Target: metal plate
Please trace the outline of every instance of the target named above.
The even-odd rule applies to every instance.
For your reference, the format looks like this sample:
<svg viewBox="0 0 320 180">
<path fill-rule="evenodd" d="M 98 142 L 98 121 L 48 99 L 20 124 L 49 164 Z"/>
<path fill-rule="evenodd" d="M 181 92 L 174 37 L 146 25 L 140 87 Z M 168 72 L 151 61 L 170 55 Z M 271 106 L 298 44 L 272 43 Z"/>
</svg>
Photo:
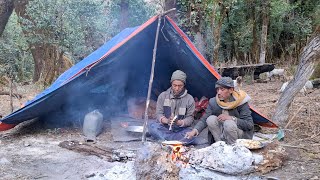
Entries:
<svg viewBox="0 0 320 180">
<path fill-rule="evenodd" d="M 126 131 L 130 132 L 141 133 L 143 132 L 143 126 L 128 126 L 126 129 Z"/>
</svg>

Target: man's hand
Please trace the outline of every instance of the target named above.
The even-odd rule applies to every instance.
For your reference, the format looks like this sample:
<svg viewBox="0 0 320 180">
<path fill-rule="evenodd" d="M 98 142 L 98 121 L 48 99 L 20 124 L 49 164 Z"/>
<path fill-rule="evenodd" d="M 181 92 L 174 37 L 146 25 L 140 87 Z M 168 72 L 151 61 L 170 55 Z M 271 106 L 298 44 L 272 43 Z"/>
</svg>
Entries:
<svg viewBox="0 0 320 180">
<path fill-rule="evenodd" d="M 169 126 L 172 122 L 172 124 L 176 124 L 178 126 L 182 126 L 184 124 L 183 120 L 175 120 L 177 119 L 174 120 L 173 118 L 167 119 L 166 117 L 162 117 L 164 118 L 161 118 L 161 123 L 165 124 L 169 124 Z"/>
<path fill-rule="evenodd" d="M 232 117 L 228 115 L 224 114 L 220 114 L 217 118 L 218 118 L 218 122 L 219 121 L 232 120 Z"/>
<path fill-rule="evenodd" d="M 184 125 L 184 124 L 183 120 L 176 120 L 176 123 L 174 123 L 178 126 L 180 126 Z"/>
<path fill-rule="evenodd" d="M 165 124 L 169 124 L 170 123 L 170 119 L 165 118 L 167 117 L 162 117 L 161 119 L 161 123 Z"/>
<path fill-rule="evenodd" d="M 191 131 L 186 133 L 185 138 L 190 139 L 199 133 L 198 132 L 196 129 L 194 129 Z"/>
</svg>

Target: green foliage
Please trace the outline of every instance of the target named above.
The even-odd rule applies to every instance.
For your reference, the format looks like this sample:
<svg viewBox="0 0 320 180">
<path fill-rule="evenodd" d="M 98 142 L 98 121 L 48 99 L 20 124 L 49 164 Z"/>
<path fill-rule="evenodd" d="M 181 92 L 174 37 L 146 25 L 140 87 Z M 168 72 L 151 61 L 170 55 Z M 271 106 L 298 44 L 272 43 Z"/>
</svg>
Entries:
<svg viewBox="0 0 320 180">
<path fill-rule="evenodd" d="M 52 45 L 58 47 L 59 52 L 63 52 L 65 56 L 69 56 L 75 63 L 81 60 L 115 35 L 122 30 L 118 28 L 120 10 L 119 8 L 120 0 L 115 1 L 95 0 L 30 0 L 25 11 L 28 18 L 17 17 L 13 12 L 0 41 L 0 75 L 10 75 L 19 80 L 30 79 L 33 73 L 33 58 L 29 49 L 34 47 L 35 44 Z M 128 18 L 129 16 L 129 26 L 135 26 L 139 25 L 154 15 L 155 8 L 147 4 L 142 0 L 127 1 L 129 4 Z"/>
<path fill-rule="evenodd" d="M 17 16 L 14 12 L 10 17 L 5 29 L 3 35 L 0 40 L 0 76 L 8 76 L 16 80 L 16 81 L 20 81 L 28 79 L 32 76 L 33 67 L 32 58 L 31 54 L 27 51 L 28 47 L 26 40 L 23 35 L 22 30 L 18 24 Z"/>
<path fill-rule="evenodd" d="M 204 38 L 206 45 L 206 55 L 207 59 L 211 59 L 213 53 L 212 49 L 215 42 L 213 35 L 212 22 L 218 22 L 221 18 L 218 3 L 223 3 L 225 7 L 229 7 L 228 15 L 223 24 L 221 32 L 220 61 L 230 61 L 232 57 L 237 56 L 238 60 L 245 61 L 242 57 L 252 54 L 253 34 L 253 29 L 256 25 L 256 38 L 258 42 L 258 48 L 259 48 L 262 24 L 262 15 L 261 0 L 253 0 L 237 1 L 233 0 L 223 1 L 211 0 L 203 1 L 191 0 L 193 1 L 179 0 L 177 2 L 179 24 L 192 40 L 198 26 L 200 26 L 200 31 Z M 267 13 L 269 17 L 267 49 L 267 61 L 282 58 L 283 61 L 288 55 L 296 60 L 301 49 L 305 45 L 307 38 L 312 32 L 315 27 L 320 24 L 320 1 L 316 0 L 301 0 L 295 1 L 269 0 L 269 4 Z M 196 19 L 200 17 L 201 23 Z M 215 15 L 212 14 L 214 9 Z"/>
<path fill-rule="evenodd" d="M 27 13 L 31 20 L 23 19 L 24 28 L 28 33 L 28 42 L 33 43 L 38 42 L 58 45 L 61 51 L 70 53 L 75 58 L 80 60 L 96 49 L 120 31 L 118 26 L 119 22 L 120 6 L 119 7 L 120 0 L 116 1 L 92 0 L 49 0 L 45 1 L 39 0 L 33 0 L 28 3 Z M 129 5 L 129 25 L 134 26 L 139 25 L 148 19 L 154 11 L 143 2 L 143 0 L 137 0 L 133 1 L 128 1 Z"/>
<path fill-rule="evenodd" d="M 60 51 L 71 53 L 76 59 L 87 55 L 95 49 L 99 47 L 104 42 L 105 36 L 110 27 L 106 20 L 104 13 L 105 7 L 103 0 L 49 0 L 45 1 L 39 0 L 33 0 L 29 2 L 27 9 L 27 13 L 31 20 L 26 19 L 22 19 L 24 29 L 27 33 L 28 43 L 35 43 L 52 44 L 59 47 Z"/>
<path fill-rule="evenodd" d="M 282 21 L 282 19 L 288 16 L 291 11 L 294 7 L 294 5 L 290 5 L 288 2 L 281 0 L 271 0 L 270 4 L 271 12 L 270 10 L 270 15 L 273 19 L 273 21 Z"/>
<path fill-rule="evenodd" d="M 115 0 L 113 1 L 108 1 L 107 6 L 108 11 L 109 9 L 108 17 L 111 23 L 116 25 L 115 27 L 119 28 L 120 27 L 116 26 L 120 24 L 121 17 L 120 19 L 121 13 L 121 2 L 124 2 L 128 4 L 128 26 L 131 27 L 140 25 L 146 21 L 155 14 L 156 9 L 155 6 L 149 5 L 151 4 L 146 4 L 144 0 L 125 0 L 127 1 L 121 0 Z M 117 29 L 116 31 L 117 33 L 122 30 L 123 29 Z"/>
<path fill-rule="evenodd" d="M 229 47 L 226 49 L 231 49 L 233 44 L 232 44 L 234 40 L 235 42 L 238 50 L 243 53 L 246 53 L 250 51 L 250 49 L 252 41 L 252 22 L 246 19 L 247 15 L 247 8 L 245 3 L 241 2 L 236 2 L 238 3 L 233 4 L 232 10 L 229 14 L 229 18 L 224 22 L 222 32 L 221 34 L 222 38 L 222 46 L 224 46 Z M 247 22 L 248 23 L 243 23 L 243 22 Z"/>
<path fill-rule="evenodd" d="M 33 61 L 30 51 L 34 44 L 50 44 L 58 47 L 59 51 L 63 52 L 77 62 L 99 47 L 115 35 L 120 32 L 121 16 L 121 6 L 127 5 L 127 26 L 131 27 L 139 25 L 155 15 L 156 5 L 147 3 L 143 0 L 116 0 L 112 1 L 98 0 L 30 0 L 26 10 L 30 20 L 19 18 L 13 13 L 0 40 L 0 75 L 12 75 L 18 80 L 32 77 Z M 220 1 L 216 0 L 177 0 L 177 17 L 179 25 L 193 41 L 193 36 L 199 31 L 203 36 L 206 47 L 205 57 L 212 60 L 213 48 L 216 42 L 213 35 L 216 25 L 222 18 L 220 2 L 223 2 L 223 6 L 228 8 L 226 17 L 222 23 L 221 34 L 220 61 L 229 61 L 236 57 L 239 61 L 246 62 L 245 58 L 252 54 L 252 45 L 255 38 L 259 48 L 262 20 L 261 0 L 247 0 L 243 1 L 231 0 Z M 268 60 L 279 59 L 285 60 L 287 55 L 297 60 L 300 51 L 304 46 L 315 27 L 320 24 L 320 0 L 302 0 L 294 1 L 270 0 L 268 15 L 269 15 L 267 56 Z M 254 30 L 256 31 L 256 37 L 252 37 Z"/>
<path fill-rule="evenodd" d="M 313 19 L 313 26 L 315 27 L 320 25 L 320 17 L 319 19 L 320 15 L 320 2 L 318 5 L 317 4 L 314 12 L 312 12 L 311 16 Z"/>
<path fill-rule="evenodd" d="M 307 41 L 307 37 L 311 35 L 314 25 L 313 18 L 311 13 L 315 10 L 313 6 L 317 4 L 319 5 L 319 2 L 305 1 L 299 1 L 290 4 L 284 1 L 280 0 L 272 0 L 271 3 L 270 21 L 268 41 L 269 49 L 279 53 L 275 54 L 271 54 L 271 57 L 275 58 L 275 59 L 283 57 L 287 55 L 293 56 L 294 51 L 296 54 L 295 61 L 296 63 L 298 58 L 297 56 Z M 314 4 L 308 4 L 310 3 L 316 3 Z M 302 12 L 301 9 L 305 9 Z M 306 13 L 307 10 L 310 13 Z"/>
</svg>

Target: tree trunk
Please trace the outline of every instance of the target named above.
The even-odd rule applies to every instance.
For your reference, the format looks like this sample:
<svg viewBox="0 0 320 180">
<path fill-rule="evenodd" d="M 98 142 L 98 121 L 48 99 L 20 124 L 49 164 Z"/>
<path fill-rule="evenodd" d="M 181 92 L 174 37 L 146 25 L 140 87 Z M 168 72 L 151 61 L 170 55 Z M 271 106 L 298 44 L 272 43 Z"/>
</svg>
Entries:
<svg viewBox="0 0 320 180">
<path fill-rule="evenodd" d="M 251 50 L 253 62 L 254 63 L 258 64 L 259 60 L 258 59 L 258 53 L 259 51 L 258 46 L 257 29 L 257 23 L 255 9 L 256 1 L 254 0 L 250 0 L 251 13 L 252 21 L 252 34 L 253 40 Z"/>
<path fill-rule="evenodd" d="M 267 38 L 268 23 L 269 19 L 268 17 L 269 9 L 269 4 L 268 0 L 264 0 L 266 1 L 262 1 L 262 26 L 261 37 L 260 52 L 260 56 L 259 63 L 264 64 L 266 60 L 266 56 Z"/>
<path fill-rule="evenodd" d="M 196 47 L 203 56 L 207 55 L 206 54 L 205 41 L 205 36 L 200 32 L 202 31 L 201 29 L 203 22 L 203 20 L 205 19 L 201 18 L 205 16 L 205 9 L 207 9 L 207 2 L 205 1 L 201 2 L 203 3 L 198 3 L 194 2 L 194 11 L 196 11 L 196 24 L 191 28 L 193 33 L 195 34 L 194 39 L 194 43 Z"/>
<path fill-rule="evenodd" d="M 282 95 L 281 95 L 277 105 L 276 110 L 273 116 L 273 120 L 281 125 L 282 125 L 287 121 L 288 115 L 288 110 L 295 96 L 303 87 L 312 74 L 312 73 L 314 69 L 315 62 L 316 64 L 320 57 L 320 29 L 319 27 L 317 31 L 316 31 L 315 35 L 312 39 L 307 45 L 300 56 L 299 63 L 299 65 L 295 74 L 294 79 L 290 82 L 285 90 Z"/>
<path fill-rule="evenodd" d="M 14 8 L 13 0 L 1 0 L 0 3 L 0 37 L 1 37 L 4 30 L 11 14 Z"/>
<path fill-rule="evenodd" d="M 213 54 L 213 56 L 211 64 L 215 66 L 216 67 L 218 63 L 219 59 L 219 55 L 220 39 L 221 30 L 222 24 L 226 16 L 227 9 L 225 5 L 224 6 L 224 1 L 220 0 L 222 1 L 219 1 L 220 11 L 220 18 L 218 19 L 216 19 L 216 11 L 218 7 L 217 5 L 214 5 L 212 13 L 212 25 L 214 41 Z"/>
<path fill-rule="evenodd" d="M 164 6 L 164 11 L 167 11 L 173 8 L 177 8 L 176 0 L 166 0 Z M 176 17 L 177 10 L 173 10 L 175 11 L 172 11 L 169 13 L 167 15 L 176 22 L 177 22 L 177 15 Z"/>
<path fill-rule="evenodd" d="M 60 74 L 56 73 L 58 71 L 59 65 L 58 66 L 59 61 L 58 48 L 55 46 L 50 44 L 46 44 L 35 43 L 31 44 L 29 44 L 33 47 L 31 50 L 32 55 L 34 60 L 34 67 L 33 82 L 42 81 L 44 82 L 45 86 L 51 84 L 55 77 L 59 75 Z"/>
<path fill-rule="evenodd" d="M 128 27 L 129 26 L 128 21 L 129 15 L 128 10 L 129 12 L 129 1 L 127 0 L 121 0 L 120 3 L 120 30 L 122 30 Z"/>
<path fill-rule="evenodd" d="M 204 56 L 206 55 L 206 51 L 205 42 L 204 38 L 200 32 L 197 32 L 194 38 L 194 43 L 199 52 Z"/>
<path fill-rule="evenodd" d="M 61 67 L 58 67 L 62 64 L 65 65 L 66 63 L 59 61 L 61 60 L 61 56 L 59 52 L 59 48 L 56 46 L 51 44 L 38 42 L 32 42 L 32 43 L 28 41 L 32 56 L 33 56 L 34 63 L 34 67 L 33 82 L 42 81 L 44 82 L 45 86 L 51 84 L 54 79 L 59 75 L 60 75 L 60 71 Z M 33 21 L 30 16 L 29 17 L 26 13 L 26 8 L 29 2 L 28 0 L 21 0 L 13 2 L 15 3 L 15 10 L 18 16 L 28 20 Z M 27 33 L 29 32 L 24 31 L 23 31 L 26 36 L 26 37 L 33 36 Z M 40 30 L 38 30 L 34 33 L 40 34 L 44 33 Z M 22 23 L 21 26 L 25 26 Z"/>
</svg>

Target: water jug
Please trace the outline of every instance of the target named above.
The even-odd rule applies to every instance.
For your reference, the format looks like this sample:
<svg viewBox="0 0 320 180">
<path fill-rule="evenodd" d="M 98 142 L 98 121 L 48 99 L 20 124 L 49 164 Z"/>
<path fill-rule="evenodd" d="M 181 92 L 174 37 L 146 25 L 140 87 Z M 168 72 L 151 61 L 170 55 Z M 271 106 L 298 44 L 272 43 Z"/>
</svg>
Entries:
<svg viewBox="0 0 320 180">
<path fill-rule="evenodd" d="M 83 127 L 83 133 L 85 136 L 85 140 L 88 141 L 95 141 L 97 136 L 101 133 L 102 129 L 102 126 L 103 116 L 98 110 L 94 110 L 94 111 L 87 113 L 84 118 Z"/>
</svg>

